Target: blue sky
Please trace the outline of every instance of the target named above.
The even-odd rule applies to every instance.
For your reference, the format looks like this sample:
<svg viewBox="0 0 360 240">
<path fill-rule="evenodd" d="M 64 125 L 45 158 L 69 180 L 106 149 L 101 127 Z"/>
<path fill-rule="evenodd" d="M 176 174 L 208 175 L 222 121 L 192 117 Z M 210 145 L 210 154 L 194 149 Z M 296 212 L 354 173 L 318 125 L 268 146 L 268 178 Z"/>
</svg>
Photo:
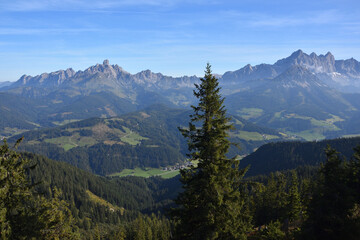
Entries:
<svg viewBox="0 0 360 240">
<path fill-rule="evenodd" d="M 202 76 L 206 63 L 211 62 L 215 73 L 223 74 L 225 71 L 236 70 L 247 64 L 273 63 L 299 49 L 309 53 L 325 54 L 329 51 L 333 53 L 336 59 L 354 58 L 360 61 L 360 2 L 356 0 L 305 0 L 301 1 L 235 0 L 104 0 L 100 1 L 88 0 L 0 0 L 0 81 L 16 81 L 22 74 L 35 75 L 71 67 L 75 70 L 81 70 L 109 58 L 111 64 L 117 64 L 132 74 L 146 69 L 172 76 L 191 75 Z"/>
</svg>

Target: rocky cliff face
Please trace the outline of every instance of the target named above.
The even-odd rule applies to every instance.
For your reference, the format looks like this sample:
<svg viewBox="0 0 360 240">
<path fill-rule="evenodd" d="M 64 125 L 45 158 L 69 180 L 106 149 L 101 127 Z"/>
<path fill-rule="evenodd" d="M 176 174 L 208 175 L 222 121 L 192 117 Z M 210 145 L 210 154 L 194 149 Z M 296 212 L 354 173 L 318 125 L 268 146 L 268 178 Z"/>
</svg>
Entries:
<svg viewBox="0 0 360 240">
<path fill-rule="evenodd" d="M 341 74 L 348 75 L 348 76 L 358 78 L 360 73 L 360 63 L 356 60 L 353 58 L 345 60 L 339 60 L 335 61 L 335 63 L 336 71 Z"/>
<path fill-rule="evenodd" d="M 321 87 L 327 87 L 321 80 L 317 78 L 315 74 L 312 73 L 307 69 L 299 65 L 295 65 L 290 67 L 285 71 L 272 80 L 274 82 L 280 83 L 281 87 L 288 88 L 294 88 L 299 87 L 304 88 L 309 90 L 314 88 Z"/>
<path fill-rule="evenodd" d="M 244 67 L 236 71 L 230 71 L 225 73 L 222 77 L 223 81 L 229 83 L 233 83 L 233 84 L 240 81 L 242 82 L 260 79 L 271 78 L 276 77 L 278 74 L 274 67 L 272 65 L 266 64 L 262 64 L 254 66 L 252 66 L 249 64 Z"/>
<path fill-rule="evenodd" d="M 34 77 L 26 75 L 23 75 L 18 81 L 14 83 L 14 86 L 19 86 L 23 85 L 30 86 L 45 86 L 43 87 L 50 86 L 57 86 L 61 85 L 64 81 L 74 76 L 75 75 L 75 71 L 71 68 L 70 68 L 66 70 L 60 70 L 55 72 L 49 73 L 44 73 L 40 75 Z"/>
<path fill-rule="evenodd" d="M 314 53 L 312 53 L 309 55 L 305 53 L 301 50 L 298 50 L 288 57 L 280 60 L 275 63 L 274 66 L 278 71 L 278 72 L 282 72 L 288 68 L 292 66 L 297 65 L 304 67 L 315 73 L 329 73 L 334 72 L 336 71 L 335 66 L 335 59 L 333 55 L 329 52 L 325 55 L 319 55 L 319 56 Z"/>
</svg>

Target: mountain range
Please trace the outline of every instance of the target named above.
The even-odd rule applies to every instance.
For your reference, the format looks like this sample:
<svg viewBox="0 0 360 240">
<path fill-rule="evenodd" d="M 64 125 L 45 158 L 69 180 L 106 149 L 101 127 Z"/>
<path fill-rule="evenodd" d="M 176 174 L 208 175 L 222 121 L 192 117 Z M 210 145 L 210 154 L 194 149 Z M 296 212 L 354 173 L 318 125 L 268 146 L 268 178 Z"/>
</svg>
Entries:
<svg viewBox="0 0 360 240">
<path fill-rule="evenodd" d="M 88 68 L 85 70 L 76 72 L 71 68 L 50 73 L 44 73 L 35 77 L 24 75 L 17 81 L 10 86 L 11 92 L 20 93 L 24 95 L 30 95 L 37 96 L 36 92 L 32 93 L 27 87 L 34 87 L 48 90 L 42 93 L 42 95 L 61 89 L 79 89 L 73 94 L 87 94 L 94 91 L 107 90 L 114 92 L 118 96 L 126 96 L 130 98 L 134 97 L 134 92 L 140 88 L 152 91 L 157 91 L 193 87 L 193 83 L 199 80 L 195 75 L 190 77 L 186 76 L 175 78 L 158 73 L 154 73 L 149 70 L 142 71 L 135 74 L 131 74 L 117 65 L 110 65 L 109 60 L 104 60 L 103 64 L 97 64 Z M 271 79 L 279 75 L 292 66 L 300 66 L 308 70 L 313 73 L 327 85 L 341 91 L 345 91 L 360 92 L 360 63 L 353 58 L 345 60 L 335 60 L 334 56 L 329 52 L 325 55 L 316 55 L 314 52 L 309 55 L 300 50 L 298 50 L 286 58 L 279 60 L 273 64 L 263 64 L 252 66 L 249 64 L 239 70 L 226 72 L 222 75 L 218 75 L 225 88 L 229 84 L 237 84 L 254 80 L 267 79 Z"/>
<path fill-rule="evenodd" d="M 9 81 L 4 81 L 6 82 L 0 82 L 0 89 L 4 87 L 10 86 L 12 83 L 13 85 L 13 83 Z"/>
<path fill-rule="evenodd" d="M 319 55 L 312 53 L 309 55 L 300 50 L 298 50 L 290 55 L 289 57 L 279 60 L 273 64 L 262 64 L 254 66 L 248 65 L 238 70 L 234 71 L 225 72 L 222 77 L 224 82 L 229 82 L 233 84 L 237 84 L 240 82 L 244 82 L 265 79 L 271 79 L 281 74 L 289 68 L 293 66 L 300 66 L 306 69 L 315 75 L 327 85 L 343 92 L 360 92 L 360 63 L 353 58 L 345 60 L 335 60 L 334 56 L 329 52 L 325 55 Z"/>
<path fill-rule="evenodd" d="M 359 115 L 360 85 L 360 64 L 356 59 L 336 60 L 330 52 L 325 55 L 307 54 L 299 50 L 286 58 L 279 60 L 273 64 L 248 65 L 236 71 L 230 71 L 218 76 L 223 95 L 226 99 L 225 104 L 231 114 L 238 116 L 262 126 L 273 128 L 304 139 L 311 140 L 360 133 L 357 121 Z M 50 127 L 72 121 L 95 117 L 113 117 L 126 113 L 143 109 L 154 104 L 162 104 L 172 107 L 187 107 L 195 101 L 192 91 L 194 83 L 198 82 L 199 78 L 195 76 L 187 76 L 175 78 L 147 70 L 132 75 L 117 65 L 111 65 L 107 59 L 101 64 L 97 64 L 82 71 L 75 71 L 71 68 L 50 73 L 44 73 L 35 77 L 24 75 L 17 81 L 9 86 L 3 87 L 0 91 L 0 112 L 4 117 L 0 122 L 0 132 L 2 136 L 10 136 L 17 132 L 43 127 Z"/>
</svg>

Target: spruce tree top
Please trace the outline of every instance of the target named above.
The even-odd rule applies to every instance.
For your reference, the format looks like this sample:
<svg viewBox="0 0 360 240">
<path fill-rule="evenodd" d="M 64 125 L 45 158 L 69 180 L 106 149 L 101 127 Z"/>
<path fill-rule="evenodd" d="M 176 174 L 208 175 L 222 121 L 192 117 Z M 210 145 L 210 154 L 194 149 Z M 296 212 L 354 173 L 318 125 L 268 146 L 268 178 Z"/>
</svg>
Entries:
<svg viewBox="0 0 360 240">
<path fill-rule="evenodd" d="M 223 105 L 224 99 L 220 94 L 220 89 L 218 80 L 211 72 L 211 65 L 207 64 L 204 77 L 200 79 L 200 84 L 195 84 L 194 94 L 199 100 L 198 106 L 190 106 L 194 109 L 194 114 L 190 115 L 191 119 L 189 123 L 189 130 L 182 131 L 185 137 L 189 138 L 189 150 L 192 154 L 188 155 L 194 160 L 206 161 L 224 160 L 230 145 L 227 132 L 232 126 L 229 122 L 230 118 L 226 118 L 226 110 Z M 200 128 L 199 123 L 203 125 Z M 200 167 L 202 167 L 200 162 Z"/>
</svg>

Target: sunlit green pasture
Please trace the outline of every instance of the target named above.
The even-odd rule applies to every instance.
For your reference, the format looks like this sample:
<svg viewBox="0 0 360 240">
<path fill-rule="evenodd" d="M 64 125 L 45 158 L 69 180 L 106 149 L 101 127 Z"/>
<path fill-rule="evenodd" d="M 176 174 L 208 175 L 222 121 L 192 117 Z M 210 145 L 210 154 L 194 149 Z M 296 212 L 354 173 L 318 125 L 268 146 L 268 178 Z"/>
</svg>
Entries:
<svg viewBox="0 0 360 240">
<path fill-rule="evenodd" d="M 277 139 L 280 137 L 275 135 L 261 134 L 257 132 L 239 131 L 235 131 L 237 132 L 231 132 L 230 135 L 232 137 L 236 137 L 242 139 L 246 141 L 251 141 L 249 140 L 255 141 L 259 141 L 268 140 Z"/>
<path fill-rule="evenodd" d="M 239 115 L 243 118 L 247 120 L 250 119 L 256 118 L 261 116 L 263 114 L 263 110 L 258 108 L 242 108 L 242 109 L 237 111 Z"/>
<path fill-rule="evenodd" d="M 54 144 L 58 145 L 63 148 L 64 148 L 65 151 L 69 150 L 72 148 L 80 146 L 80 147 L 89 146 L 93 145 L 97 143 L 95 139 L 91 137 L 82 137 L 77 133 L 71 136 L 63 136 L 55 138 L 46 139 L 44 140 L 45 142 Z"/>
<path fill-rule="evenodd" d="M 125 131 L 125 135 L 124 135 L 120 138 L 121 140 L 122 141 L 131 145 L 135 145 L 140 144 L 142 140 L 147 140 L 148 138 L 140 136 L 137 132 L 134 132 L 129 129 L 130 128 L 123 127 L 123 128 Z"/>
<path fill-rule="evenodd" d="M 129 176 L 146 177 L 144 178 L 155 176 L 159 176 L 166 179 L 169 178 L 171 178 L 179 174 L 179 170 L 175 170 L 167 171 L 157 168 L 137 168 L 133 169 L 125 169 L 122 171 L 118 173 L 114 173 L 107 176 L 114 177 L 122 177 Z"/>
</svg>

